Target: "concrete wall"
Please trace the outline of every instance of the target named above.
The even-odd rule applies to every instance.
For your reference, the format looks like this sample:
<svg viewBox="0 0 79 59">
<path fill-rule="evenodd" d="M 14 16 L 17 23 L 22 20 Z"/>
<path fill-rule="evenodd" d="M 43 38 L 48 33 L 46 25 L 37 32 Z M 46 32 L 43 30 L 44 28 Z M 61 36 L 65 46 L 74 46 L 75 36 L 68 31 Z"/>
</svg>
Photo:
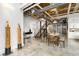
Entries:
<svg viewBox="0 0 79 59">
<path fill-rule="evenodd" d="M 20 8 L 21 4 L 17 3 L 19 4 L 15 3 L 13 4 L 0 4 L 0 54 L 4 53 L 5 47 L 5 30 L 6 22 L 8 19 L 10 24 L 11 30 L 11 46 L 12 50 L 16 48 L 17 48 L 17 43 L 18 45 L 17 40 L 17 34 L 16 29 L 17 31 L 17 25 L 20 24 L 22 32 L 23 33 L 23 13 L 21 9 Z M 23 45 L 23 35 L 22 36 L 22 47 Z"/>
<path fill-rule="evenodd" d="M 70 33 L 69 28 L 73 28 L 74 25 L 74 28 L 79 28 L 79 13 L 74 13 L 76 14 L 72 14 L 68 16 L 68 38 L 76 39 L 74 38 L 79 39 L 79 32 L 75 32 L 77 31 L 73 32 L 71 32 Z"/>
</svg>

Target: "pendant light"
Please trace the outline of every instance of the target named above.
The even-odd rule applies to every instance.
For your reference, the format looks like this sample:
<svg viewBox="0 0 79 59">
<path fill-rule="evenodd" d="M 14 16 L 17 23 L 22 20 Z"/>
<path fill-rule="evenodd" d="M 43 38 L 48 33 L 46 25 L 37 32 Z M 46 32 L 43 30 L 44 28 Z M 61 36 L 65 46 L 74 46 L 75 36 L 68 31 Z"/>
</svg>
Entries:
<svg viewBox="0 0 79 59">
<path fill-rule="evenodd" d="M 56 21 L 55 19 L 53 22 L 54 24 L 58 22 Z"/>
<path fill-rule="evenodd" d="M 35 10 L 33 9 L 32 8 L 31 13 L 34 14 Z"/>
</svg>

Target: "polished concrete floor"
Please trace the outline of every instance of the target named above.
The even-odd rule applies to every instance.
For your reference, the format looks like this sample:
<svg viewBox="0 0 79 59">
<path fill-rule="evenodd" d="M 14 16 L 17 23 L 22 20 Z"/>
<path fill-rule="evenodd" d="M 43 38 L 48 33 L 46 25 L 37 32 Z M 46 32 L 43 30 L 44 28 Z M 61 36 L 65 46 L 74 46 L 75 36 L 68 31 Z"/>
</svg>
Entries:
<svg viewBox="0 0 79 59">
<path fill-rule="evenodd" d="M 79 42 L 75 40 L 70 39 L 68 42 L 68 47 L 63 48 L 59 47 L 54 47 L 51 45 L 47 46 L 49 45 L 45 43 L 35 39 L 36 38 L 32 38 L 31 41 L 31 43 L 27 44 L 27 39 L 26 42 L 25 47 L 19 50 L 16 49 L 12 51 L 14 52 L 8 56 L 79 56 Z"/>
</svg>

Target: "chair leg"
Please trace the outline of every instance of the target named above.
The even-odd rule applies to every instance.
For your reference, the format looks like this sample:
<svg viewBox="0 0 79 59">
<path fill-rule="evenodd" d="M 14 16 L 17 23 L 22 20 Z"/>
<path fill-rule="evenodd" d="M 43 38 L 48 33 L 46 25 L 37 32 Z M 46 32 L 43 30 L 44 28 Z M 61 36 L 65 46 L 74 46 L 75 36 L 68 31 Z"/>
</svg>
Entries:
<svg viewBox="0 0 79 59">
<path fill-rule="evenodd" d="M 63 47 L 65 48 L 65 40 L 63 43 Z"/>
</svg>

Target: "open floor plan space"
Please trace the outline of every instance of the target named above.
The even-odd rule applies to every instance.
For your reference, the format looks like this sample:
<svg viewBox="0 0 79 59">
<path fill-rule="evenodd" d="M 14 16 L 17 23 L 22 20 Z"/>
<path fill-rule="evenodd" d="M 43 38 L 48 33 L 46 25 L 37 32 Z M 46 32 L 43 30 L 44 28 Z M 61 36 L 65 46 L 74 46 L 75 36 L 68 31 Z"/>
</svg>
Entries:
<svg viewBox="0 0 79 59">
<path fill-rule="evenodd" d="M 63 47 L 53 47 L 53 45 L 51 44 L 48 46 L 48 44 L 44 42 L 41 42 L 41 41 L 35 39 L 35 38 L 32 38 L 32 40 L 31 43 L 29 45 L 26 43 L 26 44 L 24 48 L 20 50 L 17 49 L 13 51 L 13 53 L 8 56 L 76 56 L 79 55 L 79 50 L 78 49 L 79 49 L 79 42 L 77 42 L 73 40 L 70 40 L 73 43 L 70 43 L 68 44 L 68 47 L 64 48 Z M 74 46 L 75 44 L 76 46 Z M 27 41 L 26 41 L 27 42 Z"/>
<path fill-rule="evenodd" d="M 1 7 L 0 12 L 0 56 L 79 56 L 79 3 L 4 3 L 6 4 L 0 3 L 0 9 Z"/>
</svg>

